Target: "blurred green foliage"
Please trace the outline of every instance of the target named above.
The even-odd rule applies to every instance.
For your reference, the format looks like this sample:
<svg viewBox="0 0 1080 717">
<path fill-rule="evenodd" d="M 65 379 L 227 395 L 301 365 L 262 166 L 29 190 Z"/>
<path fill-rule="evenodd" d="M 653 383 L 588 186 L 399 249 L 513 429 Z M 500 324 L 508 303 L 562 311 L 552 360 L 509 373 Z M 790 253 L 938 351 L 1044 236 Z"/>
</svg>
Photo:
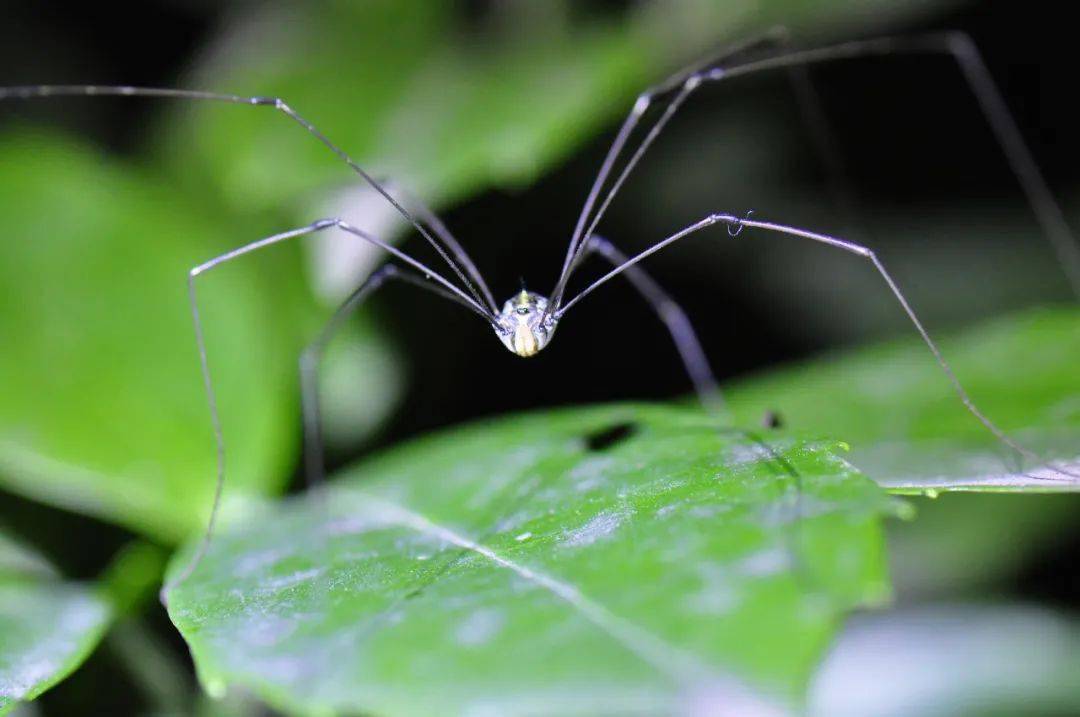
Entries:
<svg viewBox="0 0 1080 717">
<path fill-rule="evenodd" d="M 0 404 L 0 480 L 10 490 L 118 523 L 165 541 L 175 541 L 204 526 L 215 475 L 212 441 L 188 307 L 185 278 L 188 269 L 233 242 L 226 222 L 216 221 L 158 177 L 138 167 L 117 162 L 84 145 L 57 137 L 25 134 L 0 142 L 0 216 L 4 216 L 5 241 L 0 243 L 0 321 L 9 340 L 0 354 L 0 372 L 5 376 L 4 399 Z M 277 492 L 295 455 L 294 398 L 287 390 L 293 370 L 296 321 L 270 320 L 271 315 L 290 316 L 289 303 L 305 300 L 301 287 L 284 283 L 269 292 L 273 267 L 264 262 L 262 273 L 235 274 L 206 288 L 210 357 L 228 430 L 231 490 Z"/>
<path fill-rule="evenodd" d="M 1080 495 L 1042 494 L 1009 495 L 998 493 L 974 494 L 946 493 L 937 498 L 910 498 L 918 520 L 893 522 L 889 526 L 890 572 L 900 601 L 926 601 L 931 599 L 965 597 L 977 600 L 1003 582 L 1015 581 L 1041 555 L 1051 555 L 1066 548 L 1080 510 Z"/>
<path fill-rule="evenodd" d="M 474 22 L 466 22 L 452 4 L 409 0 L 376 0 L 369 2 L 332 2 L 313 13 L 287 2 L 267 2 L 222 35 L 191 74 L 189 84 L 280 97 L 378 175 L 390 175 L 436 205 L 449 203 L 491 187 L 523 186 L 564 158 L 602 127 L 629 111 L 630 98 L 677 66 L 696 59 L 748 23 L 761 28 L 773 22 L 803 29 L 886 21 L 936 3 L 922 0 L 856 2 L 837 0 L 806 7 L 786 0 L 765 0 L 749 15 L 745 6 L 705 0 L 676 3 L 638 2 L 619 14 L 595 15 L 566 1 L 500 3 Z M 174 166 L 240 212 L 286 206 L 303 213 L 322 202 L 326 187 L 356 181 L 347 168 L 293 123 L 269 110 L 246 111 L 192 104 L 182 107 L 162 129 Z"/>
<path fill-rule="evenodd" d="M 812 688 L 809 714 L 815 717 L 863 717 L 869 713 L 879 717 L 948 717 L 953 716 L 1014 717 L 1076 714 L 1080 706 L 1080 683 L 1074 677 L 1080 670 L 1080 624 L 1074 617 L 1049 609 L 1020 605 L 998 605 L 975 601 L 920 607 L 854 617 L 849 631 L 835 644 Z"/>
<path fill-rule="evenodd" d="M 0 528 L 0 687 L 0 715 L 6 714 L 19 703 L 32 700 L 78 667 L 94 649 L 112 620 L 137 606 L 160 577 L 163 561 L 160 551 L 147 545 L 133 545 L 123 551 L 98 585 L 63 581 L 44 558 Z"/>
</svg>

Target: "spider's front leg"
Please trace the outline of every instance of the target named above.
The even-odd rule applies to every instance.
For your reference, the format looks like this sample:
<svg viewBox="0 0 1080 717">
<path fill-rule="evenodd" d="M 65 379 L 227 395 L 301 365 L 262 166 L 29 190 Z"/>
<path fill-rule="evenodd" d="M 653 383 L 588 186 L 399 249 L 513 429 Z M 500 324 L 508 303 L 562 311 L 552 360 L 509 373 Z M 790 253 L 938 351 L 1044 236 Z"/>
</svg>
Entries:
<svg viewBox="0 0 1080 717">
<path fill-rule="evenodd" d="M 726 225 L 730 237 L 741 236 L 744 228 L 749 227 L 812 241 L 848 252 L 864 259 L 874 267 L 922 339 L 968 412 L 1003 445 L 1022 457 L 1042 462 L 1038 455 L 1015 441 L 977 406 L 962 384 L 897 284 L 873 250 L 865 246 L 828 235 L 782 224 L 752 219 L 748 213 L 744 218 L 728 213 L 716 213 L 708 216 L 669 236 L 623 262 L 588 286 L 554 313 L 558 320 L 576 303 L 614 277 L 635 268 L 642 260 L 679 240 L 719 223 Z M 1050 466 L 1057 472 L 1072 478 L 1080 477 L 1070 470 L 1059 466 Z"/>
<path fill-rule="evenodd" d="M 434 285 L 489 322 L 489 311 L 478 302 L 438 273 L 399 249 L 337 218 L 330 218 L 317 221 L 303 227 L 280 233 L 249 243 L 213 258 L 188 271 L 188 286 L 191 315 L 193 320 L 201 370 L 213 429 L 217 462 L 215 489 L 206 531 L 192 558 L 180 573 L 163 587 L 162 596 L 165 600 L 171 590 L 188 579 L 201 561 L 210 545 L 219 511 L 226 474 L 226 449 L 217 401 L 210 370 L 204 333 L 197 300 L 196 283 L 197 279 L 217 267 L 261 249 L 294 239 L 337 228 L 352 236 L 382 249 L 429 279 Z"/>
</svg>

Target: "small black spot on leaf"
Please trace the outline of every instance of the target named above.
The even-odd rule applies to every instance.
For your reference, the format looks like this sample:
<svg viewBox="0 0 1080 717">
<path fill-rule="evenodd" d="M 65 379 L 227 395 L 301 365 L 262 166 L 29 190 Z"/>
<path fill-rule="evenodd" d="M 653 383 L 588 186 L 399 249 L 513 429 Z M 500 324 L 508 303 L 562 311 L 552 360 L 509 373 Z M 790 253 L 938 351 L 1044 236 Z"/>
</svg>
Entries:
<svg viewBox="0 0 1080 717">
<path fill-rule="evenodd" d="M 638 430 L 638 426 L 632 422 L 623 422 L 594 432 L 585 436 L 586 448 L 591 451 L 601 451 L 606 450 L 629 438 Z"/>
<path fill-rule="evenodd" d="M 765 411 L 762 421 L 763 428 L 776 429 L 783 427 L 784 423 L 782 416 L 779 412 L 772 410 Z"/>
</svg>

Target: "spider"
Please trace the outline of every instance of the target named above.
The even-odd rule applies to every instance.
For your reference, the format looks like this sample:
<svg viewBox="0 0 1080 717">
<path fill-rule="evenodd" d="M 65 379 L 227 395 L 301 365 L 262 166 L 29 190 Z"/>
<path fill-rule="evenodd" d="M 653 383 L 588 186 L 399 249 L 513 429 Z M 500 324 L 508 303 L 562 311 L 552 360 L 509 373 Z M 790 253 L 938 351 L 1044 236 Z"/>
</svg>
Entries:
<svg viewBox="0 0 1080 717">
<path fill-rule="evenodd" d="M 45 85 L 0 88 L 0 100 L 74 96 L 121 96 L 218 102 L 271 108 L 296 123 L 348 166 L 400 214 L 431 245 L 453 273 L 450 279 L 389 243 L 338 218 L 326 218 L 254 241 L 192 268 L 188 274 L 189 297 L 204 384 L 209 405 L 217 456 L 216 484 L 210 518 L 198 549 L 183 570 L 164 587 L 163 595 L 191 575 L 210 546 L 225 479 L 225 447 L 197 300 L 196 279 L 218 266 L 271 245 L 334 229 L 380 248 L 397 260 L 374 271 L 338 308 L 300 358 L 306 470 L 310 480 L 321 478 L 323 466 L 316 384 L 318 365 L 326 345 L 345 319 L 375 291 L 392 280 L 405 282 L 457 303 L 487 322 L 506 349 L 521 357 L 533 357 L 550 344 L 560 323 L 574 306 L 610 280 L 623 276 L 641 293 L 666 326 L 702 404 L 721 415 L 724 409 L 719 388 L 691 323 L 681 308 L 640 265 L 643 260 L 671 244 L 720 224 L 731 239 L 750 229 L 816 242 L 862 257 L 881 277 L 970 414 L 1001 443 L 1022 457 L 1039 458 L 1013 440 L 976 406 L 895 281 L 872 249 L 845 239 L 776 222 L 754 219 L 751 213 L 716 212 L 702 218 L 636 254 L 628 255 L 594 232 L 610 204 L 639 161 L 684 102 L 700 87 L 743 75 L 879 55 L 947 55 L 955 60 L 1020 184 L 1044 232 L 1054 248 L 1075 292 L 1080 296 L 1080 252 L 1057 204 L 971 38 L 955 32 L 856 40 L 809 49 L 790 49 L 787 30 L 775 28 L 686 68 L 641 93 L 619 129 L 589 191 L 571 236 L 557 282 L 548 296 L 523 288 L 499 307 L 478 269 L 446 226 L 425 204 L 373 176 L 281 98 L 133 86 Z M 567 282 L 585 258 L 596 255 L 610 264 L 612 269 L 568 299 Z M 629 141 L 653 106 L 661 111 L 635 146 Z"/>
</svg>

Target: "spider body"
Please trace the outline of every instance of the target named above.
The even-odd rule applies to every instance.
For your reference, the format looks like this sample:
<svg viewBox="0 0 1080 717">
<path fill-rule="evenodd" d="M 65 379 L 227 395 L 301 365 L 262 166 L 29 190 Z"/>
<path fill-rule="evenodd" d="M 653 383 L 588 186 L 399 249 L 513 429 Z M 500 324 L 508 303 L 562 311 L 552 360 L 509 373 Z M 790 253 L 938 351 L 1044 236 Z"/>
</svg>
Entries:
<svg viewBox="0 0 1080 717">
<path fill-rule="evenodd" d="M 535 355 L 545 347 L 553 336 L 558 320 L 553 316 L 547 313 L 548 299 L 536 293 L 524 289 L 505 302 L 502 310 L 493 324 L 497 335 L 508 350 L 521 357 L 530 357 Z"/>
</svg>

